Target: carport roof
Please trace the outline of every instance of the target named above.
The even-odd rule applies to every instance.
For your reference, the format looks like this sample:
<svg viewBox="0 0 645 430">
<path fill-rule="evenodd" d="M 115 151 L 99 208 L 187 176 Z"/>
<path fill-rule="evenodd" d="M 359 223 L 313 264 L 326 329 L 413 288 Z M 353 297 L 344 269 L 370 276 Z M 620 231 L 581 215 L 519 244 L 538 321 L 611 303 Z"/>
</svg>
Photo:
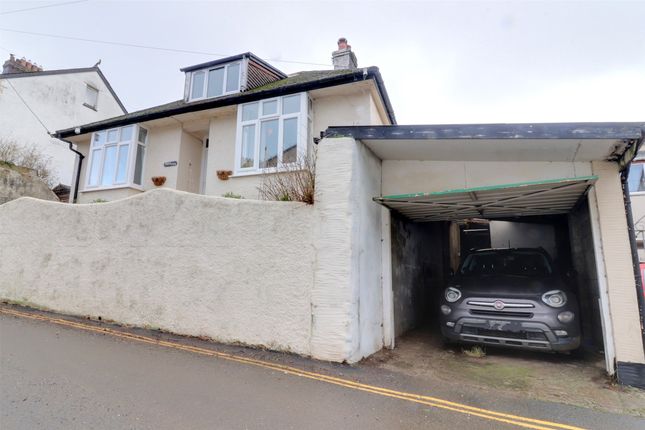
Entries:
<svg viewBox="0 0 645 430">
<path fill-rule="evenodd" d="M 416 125 L 374 126 L 352 126 L 330 127 L 325 132 L 325 137 L 351 137 L 361 141 L 383 160 L 485 161 L 565 161 L 569 162 L 603 160 L 619 161 L 623 167 L 631 161 L 645 134 L 645 123 L 627 122 L 601 123 L 551 123 Z"/>
<path fill-rule="evenodd" d="M 596 176 L 581 177 L 497 185 L 493 186 L 459 189 L 427 193 L 420 193 L 375 197 L 374 201 L 400 213 L 412 220 L 424 222 L 435 221 L 446 221 L 473 218 L 498 219 L 525 216 L 551 215 L 568 213 L 585 194 L 590 186 L 597 180 Z"/>
</svg>

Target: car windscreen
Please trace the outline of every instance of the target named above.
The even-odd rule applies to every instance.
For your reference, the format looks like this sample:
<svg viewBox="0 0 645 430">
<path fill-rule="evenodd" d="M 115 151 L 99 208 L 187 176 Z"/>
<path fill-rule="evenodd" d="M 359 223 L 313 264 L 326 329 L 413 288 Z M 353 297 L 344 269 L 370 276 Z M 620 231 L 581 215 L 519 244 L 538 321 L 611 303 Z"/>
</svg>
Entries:
<svg viewBox="0 0 645 430">
<path fill-rule="evenodd" d="M 552 269 L 548 260 L 544 254 L 538 252 L 524 251 L 503 252 L 495 251 L 488 252 L 480 252 L 468 255 L 461 266 L 460 273 L 463 276 L 498 275 L 531 276 L 546 276 L 552 274 Z"/>
</svg>

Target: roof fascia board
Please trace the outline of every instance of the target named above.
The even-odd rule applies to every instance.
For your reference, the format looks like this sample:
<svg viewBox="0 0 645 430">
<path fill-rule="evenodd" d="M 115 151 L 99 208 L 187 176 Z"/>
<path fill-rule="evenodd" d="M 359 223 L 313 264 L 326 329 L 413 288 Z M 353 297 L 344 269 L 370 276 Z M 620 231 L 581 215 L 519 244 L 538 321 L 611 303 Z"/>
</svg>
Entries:
<svg viewBox="0 0 645 430">
<path fill-rule="evenodd" d="M 174 108 L 126 118 L 117 117 L 113 121 L 77 127 L 81 129 L 80 135 L 110 128 L 150 121 L 177 115 L 257 101 L 268 98 L 341 85 L 371 79 L 375 80 L 377 87 L 380 75 L 376 66 L 365 69 L 359 69 L 352 73 L 348 73 L 330 77 L 315 81 L 302 83 L 260 91 L 252 90 L 223 98 L 217 98 L 201 102 L 187 104 Z M 76 135 L 75 127 L 56 131 L 54 136 L 58 138 L 65 138 Z M 390 103 L 386 92 L 379 90 L 387 107 Z M 388 115 L 394 120 L 394 114 L 388 108 Z"/>
<path fill-rule="evenodd" d="M 325 133 L 325 137 L 352 137 L 358 140 L 440 140 L 463 139 L 605 139 L 642 139 L 642 131 L 643 123 L 622 123 L 546 123 L 504 124 L 462 124 L 440 125 L 411 125 L 389 126 L 353 126 L 329 127 Z"/>
</svg>

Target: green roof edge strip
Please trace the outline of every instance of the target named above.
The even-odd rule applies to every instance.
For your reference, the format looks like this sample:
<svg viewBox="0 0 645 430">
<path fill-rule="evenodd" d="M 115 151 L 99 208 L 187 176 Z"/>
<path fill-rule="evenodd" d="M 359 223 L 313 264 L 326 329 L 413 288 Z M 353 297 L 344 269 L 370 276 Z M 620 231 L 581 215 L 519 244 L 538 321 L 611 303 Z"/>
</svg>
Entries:
<svg viewBox="0 0 645 430">
<path fill-rule="evenodd" d="M 598 179 L 598 176 L 593 175 L 591 176 L 569 178 L 564 178 L 548 180 L 523 182 L 489 186 L 485 186 L 470 188 L 456 189 L 441 191 L 427 193 L 423 192 L 407 194 L 383 196 L 378 200 L 394 200 L 421 197 L 439 196 L 444 195 L 471 192 L 475 192 L 488 191 L 526 186 L 546 184 L 573 182 L 594 181 Z"/>
</svg>

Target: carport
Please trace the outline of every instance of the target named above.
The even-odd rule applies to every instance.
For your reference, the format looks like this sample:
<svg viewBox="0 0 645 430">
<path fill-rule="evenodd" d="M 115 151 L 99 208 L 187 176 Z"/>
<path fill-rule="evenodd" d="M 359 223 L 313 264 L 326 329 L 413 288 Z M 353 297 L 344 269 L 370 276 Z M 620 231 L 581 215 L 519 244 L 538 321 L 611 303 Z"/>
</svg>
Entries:
<svg viewBox="0 0 645 430">
<path fill-rule="evenodd" d="M 623 191 L 624 172 L 643 140 L 643 125 L 631 123 L 595 123 L 591 124 L 517 124 L 330 127 L 325 137 L 350 137 L 380 161 L 380 195 L 364 196 L 384 207 L 381 213 L 383 336 L 385 346 L 394 347 L 396 337 L 419 324 L 419 315 L 431 309 L 436 295 L 441 293 L 450 271 L 455 269 L 463 252 L 464 234 L 486 231 L 492 241 L 493 223 L 503 223 L 510 248 L 517 246 L 514 241 L 526 240 L 528 229 L 538 230 L 536 241 L 553 236 L 553 248 L 562 263 L 570 268 L 580 292 L 579 300 L 583 311 L 583 332 L 604 351 L 607 371 L 626 383 L 634 385 L 645 373 L 645 357 L 643 349 L 642 298 L 637 292 L 640 284 L 634 265 L 628 202 Z"/>
</svg>

